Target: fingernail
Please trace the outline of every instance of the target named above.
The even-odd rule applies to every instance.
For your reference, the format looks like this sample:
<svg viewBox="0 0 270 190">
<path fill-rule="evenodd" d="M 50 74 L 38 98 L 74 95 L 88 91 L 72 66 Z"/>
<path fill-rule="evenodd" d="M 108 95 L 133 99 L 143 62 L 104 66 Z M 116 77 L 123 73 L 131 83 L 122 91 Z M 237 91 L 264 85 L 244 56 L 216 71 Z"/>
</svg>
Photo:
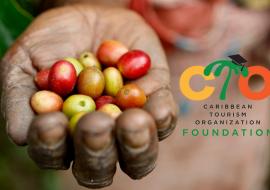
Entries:
<svg viewBox="0 0 270 190">
<path fill-rule="evenodd" d="M 42 129 L 38 130 L 38 136 L 41 142 L 49 146 L 51 146 L 59 142 L 65 135 L 65 129 L 60 127 L 56 127 L 54 128 L 46 129 Z"/>
<path fill-rule="evenodd" d="M 158 124 L 158 126 L 162 126 L 164 127 L 160 127 L 156 128 L 158 129 L 158 135 L 159 141 L 161 141 L 168 137 L 168 136 L 172 134 L 176 126 L 177 120 L 177 118 L 172 117 L 174 116 L 168 116 L 166 120 L 161 123 L 163 124 Z"/>
<path fill-rule="evenodd" d="M 109 145 L 110 145 L 112 137 L 111 136 L 111 131 L 106 131 L 106 132 L 99 134 L 89 134 L 87 133 L 83 135 L 83 140 L 86 146 L 90 149 L 94 151 L 96 151 L 101 150 L 105 148 Z"/>
<path fill-rule="evenodd" d="M 142 147 L 148 144 L 149 144 L 151 138 L 150 136 L 150 132 L 148 128 L 147 127 L 142 129 L 134 131 L 122 131 L 122 137 L 125 145 L 127 145 L 131 147 L 132 148 L 137 148 Z"/>
<path fill-rule="evenodd" d="M 170 126 L 172 119 L 171 115 L 169 114 L 171 113 L 167 113 L 162 117 L 160 118 L 162 119 L 158 119 L 156 120 L 157 124 L 157 128 L 161 130 L 168 128 Z"/>
</svg>

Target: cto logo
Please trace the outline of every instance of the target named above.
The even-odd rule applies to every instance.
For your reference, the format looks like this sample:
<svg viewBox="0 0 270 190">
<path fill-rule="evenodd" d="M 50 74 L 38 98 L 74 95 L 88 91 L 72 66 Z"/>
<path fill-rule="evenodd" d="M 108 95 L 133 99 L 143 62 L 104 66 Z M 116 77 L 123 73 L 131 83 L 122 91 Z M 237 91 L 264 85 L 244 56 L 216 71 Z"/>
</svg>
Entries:
<svg viewBox="0 0 270 190">
<path fill-rule="evenodd" d="M 205 67 L 201 66 L 193 66 L 186 69 L 182 74 L 179 81 L 179 85 L 180 89 L 184 96 L 191 100 L 196 101 L 201 101 L 206 99 L 210 97 L 215 91 L 215 87 L 211 86 L 205 85 L 202 90 L 198 91 L 193 90 L 190 85 L 190 81 L 193 76 L 198 75 L 202 77 L 206 81 L 214 80 L 216 76 L 217 77 L 221 76 L 223 69 L 228 68 L 228 72 L 225 80 L 222 87 L 219 97 L 220 100 L 226 100 L 228 87 L 233 74 L 239 75 L 238 86 L 243 96 L 244 96 L 252 100 L 260 100 L 270 96 L 270 72 L 267 68 L 260 66 L 255 66 L 247 67 L 243 64 L 247 62 L 242 56 L 241 57 L 239 54 L 230 56 L 231 60 L 219 60 L 212 63 Z M 255 75 L 260 75 L 264 80 L 264 86 L 262 90 L 258 92 L 252 91 L 249 86 L 249 82 L 250 78 Z"/>
</svg>

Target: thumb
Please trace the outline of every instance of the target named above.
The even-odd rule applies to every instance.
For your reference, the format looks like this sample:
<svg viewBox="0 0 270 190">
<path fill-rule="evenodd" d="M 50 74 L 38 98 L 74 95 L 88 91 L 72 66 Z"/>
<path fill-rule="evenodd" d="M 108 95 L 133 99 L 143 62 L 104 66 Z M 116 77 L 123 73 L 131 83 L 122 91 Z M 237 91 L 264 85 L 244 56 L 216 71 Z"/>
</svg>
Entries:
<svg viewBox="0 0 270 190">
<path fill-rule="evenodd" d="M 1 112 L 5 121 L 6 126 L 6 130 L 9 136 L 15 144 L 20 145 L 26 145 L 27 133 L 30 124 L 33 118 L 34 114 L 30 106 L 29 102 L 32 95 L 36 90 L 34 83 L 33 77 L 35 74 L 35 70 L 32 66 L 32 62 L 27 52 L 24 48 L 20 46 L 17 41 L 12 47 L 5 56 L 1 62 L 1 89 Z"/>
</svg>

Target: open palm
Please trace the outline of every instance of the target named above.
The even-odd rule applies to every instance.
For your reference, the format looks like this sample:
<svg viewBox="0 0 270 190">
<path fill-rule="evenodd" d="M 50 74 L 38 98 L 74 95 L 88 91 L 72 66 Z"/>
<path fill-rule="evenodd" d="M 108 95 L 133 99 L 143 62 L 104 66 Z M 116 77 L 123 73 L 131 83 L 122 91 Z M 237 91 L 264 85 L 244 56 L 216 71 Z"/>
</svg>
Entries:
<svg viewBox="0 0 270 190">
<path fill-rule="evenodd" d="M 7 133 L 14 142 L 19 145 L 29 145 L 29 155 L 41 168 L 67 169 L 73 159 L 73 173 L 80 184 L 90 187 L 102 187 L 110 184 L 115 171 L 115 165 L 114 161 L 117 157 L 117 148 L 120 152 L 118 157 L 122 170 L 133 178 L 141 178 L 153 169 L 157 153 L 157 139 L 163 140 L 172 132 L 176 122 L 176 108 L 170 90 L 169 72 L 165 56 L 157 37 L 139 16 L 126 10 L 84 5 L 74 5 L 47 11 L 37 18 L 15 43 L 8 52 L 1 63 L 2 92 L 1 97 L 1 111 L 6 121 Z M 29 104 L 30 97 L 37 91 L 33 79 L 37 71 L 49 67 L 56 61 L 65 57 L 76 57 L 84 51 L 96 51 L 99 44 L 106 39 L 113 39 L 121 41 L 131 49 L 140 49 L 146 51 L 152 59 L 152 67 L 147 75 L 135 82 L 148 94 L 148 100 L 144 108 L 150 115 L 141 110 L 135 110 L 125 111 L 121 121 L 114 122 L 104 114 L 95 113 L 84 121 L 96 127 L 78 129 L 72 145 L 69 141 L 66 128 L 67 122 L 65 117 L 60 113 L 54 113 L 36 117 Z M 102 167 L 95 166 L 93 157 L 98 158 L 97 154 L 111 159 L 113 166 L 111 166 L 112 175 L 102 172 Z M 99 149 L 99 144 L 109 141 L 112 148 L 108 151 L 103 147 Z M 118 139 L 117 146 L 115 142 L 114 128 L 116 128 Z M 98 130 L 99 134 L 89 140 L 89 134 L 94 134 Z M 142 143 L 136 144 L 133 137 L 137 137 Z M 100 169 L 99 176 L 92 175 L 91 171 L 97 173 Z M 99 117 L 94 124 L 92 116 Z M 33 127 L 28 128 L 34 118 Z M 143 135 L 147 130 L 150 135 Z M 126 127 L 127 131 L 120 133 Z M 120 154 L 124 148 L 125 153 Z M 137 155 L 136 160 L 132 155 Z M 148 144 L 148 148 L 142 148 Z M 136 148 L 132 147 L 135 142 Z M 143 114 L 145 119 L 141 119 Z"/>
</svg>

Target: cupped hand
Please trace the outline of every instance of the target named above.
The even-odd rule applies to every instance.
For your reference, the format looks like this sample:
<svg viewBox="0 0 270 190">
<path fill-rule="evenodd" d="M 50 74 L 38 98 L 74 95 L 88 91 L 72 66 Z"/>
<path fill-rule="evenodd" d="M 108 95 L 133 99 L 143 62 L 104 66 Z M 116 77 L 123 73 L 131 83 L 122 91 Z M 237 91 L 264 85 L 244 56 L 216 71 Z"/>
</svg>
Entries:
<svg viewBox="0 0 270 190">
<path fill-rule="evenodd" d="M 4 57 L 1 64 L 1 80 L 2 84 L 1 105 L 1 110 L 6 122 L 6 127 L 9 137 L 18 145 L 28 145 L 29 156 L 42 168 L 61 169 L 68 169 L 73 159 L 73 173 L 80 184 L 89 187 L 102 187 L 110 184 L 116 169 L 116 162 L 119 161 L 121 169 L 133 179 L 138 179 L 146 175 L 153 170 L 157 156 L 158 146 L 158 141 L 163 139 L 170 135 L 176 124 L 176 109 L 170 89 L 169 71 L 165 56 L 158 39 L 154 32 L 139 16 L 128 10 L 85 5 L 73 5 L 47 11 L 38 17 L 17 40 Z M 146 93 L 148 98 L 147 102 L 143 109 L 132 109 L 125 111 L 116 121 L 103 113 L 97 112 L 88 114 L 81 119 L 75 132 L 73 140 L 69 137 L 67 129 L 68 119 L 60 112 L 36 116 L 32 110 L 29 103 L 31 97 L 37 90 L 33 80 L 37 71 L 48 68 L 56 61 L 65 57 L 76 57 L 84 51 L 96 52 L 100 43 L 107 39 L 114 39 L 122 42 L 130 48 L 143 50 L 149 54 L 152 60 L 152 66 L 147 75 L 135 81 Z"/>
</svg>

